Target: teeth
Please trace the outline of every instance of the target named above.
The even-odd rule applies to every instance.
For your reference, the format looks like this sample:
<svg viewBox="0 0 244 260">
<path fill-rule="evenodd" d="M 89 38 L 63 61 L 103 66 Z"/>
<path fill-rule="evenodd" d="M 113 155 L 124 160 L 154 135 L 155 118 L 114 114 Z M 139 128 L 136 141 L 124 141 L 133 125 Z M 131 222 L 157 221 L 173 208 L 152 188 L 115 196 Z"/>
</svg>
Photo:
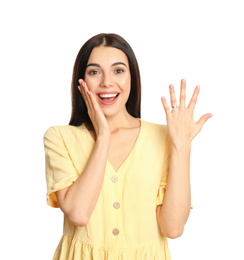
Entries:
<svg viewBox="0 0 244 260">
<path fill-rule="evenodd" d="M 110 98 L 115 97 L 119 94 L 103 94 L 99 95 L 101 98 Z"/>
</svg>

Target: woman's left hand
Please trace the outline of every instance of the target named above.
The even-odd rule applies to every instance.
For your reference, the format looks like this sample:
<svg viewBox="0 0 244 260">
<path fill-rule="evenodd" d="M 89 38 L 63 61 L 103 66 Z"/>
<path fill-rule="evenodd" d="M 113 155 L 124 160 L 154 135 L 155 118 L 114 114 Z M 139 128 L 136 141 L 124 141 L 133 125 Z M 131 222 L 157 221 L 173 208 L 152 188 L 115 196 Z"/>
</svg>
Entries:
<svg viewBox="0 0 244 260">
<path fill-rule="evenodd" d="M 183 78 L 181 81 L 180 103 L 178 107 L 177 102 L 175 95 L 174 86 L 171 84 L 169 87 L 170 91 L 171 103 L 172 110 L 171 111 L 164 96 L 161 98 L 162 102 L 166 115 L 169 132 L 173 145 L 177 146 L 182 146 L 190 144 L 193 139 L 201 130 L 203 126 L 208 119 L 212 117 L 212 114 L 209 113 L 204 115 L 196 122 L 193 120 L 193 114 L 194 110 L 197 100 L 199 94 L 200 88 L 199 86 L 196 87 L 193 94 L 188 106 L 186 108 L 186 82 Z"/>
</svg>

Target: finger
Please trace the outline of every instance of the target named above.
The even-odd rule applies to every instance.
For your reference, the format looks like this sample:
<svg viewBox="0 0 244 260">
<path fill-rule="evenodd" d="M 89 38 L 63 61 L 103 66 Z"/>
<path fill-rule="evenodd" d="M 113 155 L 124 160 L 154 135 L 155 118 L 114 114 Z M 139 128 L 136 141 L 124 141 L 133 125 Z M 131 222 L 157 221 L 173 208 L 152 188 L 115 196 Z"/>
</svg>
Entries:
<svg viewBox="0 0 244 260">
<path fill-rule="evenodd" d="M 91 92 L 88 88 L 87 84 L 84 82 L 83 81 L 84 90 L 87 100 L 87 101 L 89 108 L 93 108 L 93 106 L 90 95 Z"/>
<path fill-rule="evenodd" d="M 200 90 L 200 86 L 197 86 L 195 89 L 191 99 L 189 103 L 188 107 L 191 111 L 192 113 L 192 115 L 197 101 L 197 100 Z"/>
<path fill-rule="evenodd" d="M 82 95 L 87 107 L 87 109 L 91 108 L 92 106 L 88 93 L 88 91 L 89 91 L 87 86 L 85 82 L 82 79 L 79 81 L 81 85 L 80 86 L 80 90 Z"/>
<path fill-rule="evenodd" d="M 82 79 L 79 79 L 80 86 L 79 84 L 78 88 L 85 102 L 86 104 L 87 102 L 87 98 L 85 94 L 84 88 L 84 84 Z"/>
<path fill-rule="evenodd" d="M 86 82 L 83 82 L 84 88 L 85 94 L 86 92 L 87 101 L 89 108 L 90 112 L 98 112 L 98 113 L 102 112 L 102 111 L 93 93 L 89 90 L 87 85 Z"/>
<path fill-rule="evenodd" d="M 197 122 L 198 127 L 199 125 L 200 130 L 201 130 L 203 126 L 206 122 L 207 120 L 213 116 L 211 113 L 210 113 L 203 115 Z"/>
<path fill-rule="evenodd" d="M 94 94 L 90 91 L 88 91 L 88 95 L 89 97 L 90 103 L 94 111 L 96 111 L 100 110 L 100 106 L 98 104 L 96 99 L 95 98 Z"/>
<path fill-rule="evenodd" d="M 177 101 L 175 95 L 174 86 L 172 84 L 169 86 L 171 101 L 171 106 L 177 106 Z"/>
<path fill-rule="evenodd" d="M 162 102 L 167 118 L 169 116 L 171 112 L 166 100 L 165 97 L 161 97 L 161 102 Z"/>
<path fill-rule="evenodd" d="M 187 80 L 183 79 L 181 81 L 181 85 L 180 100 L 180 106 L 181 108 L 185 108 L 186 96 L 186 81 Z"/>
</svg>

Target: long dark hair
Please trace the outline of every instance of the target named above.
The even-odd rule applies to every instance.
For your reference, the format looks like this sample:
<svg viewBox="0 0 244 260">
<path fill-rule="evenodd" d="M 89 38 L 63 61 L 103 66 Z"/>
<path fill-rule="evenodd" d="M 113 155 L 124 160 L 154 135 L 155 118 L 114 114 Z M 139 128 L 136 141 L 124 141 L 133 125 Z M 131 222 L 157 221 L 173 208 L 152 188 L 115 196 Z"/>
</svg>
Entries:
<svg viewBox="0 0 244 260">
<path fill-rule="evenodd" d="M 90 121 L 88 114 L 86 105 L 81 94 L 78 89 L 79 82 L 77 81 L 80 79 L 84 79 L 87 63 L 90 55 L 94 47 L 103 46 L 110 47 L 114 47 L 124 52 L 128 58 L 131 77 L 131 89 L 129 97 L 126 106 L 128 113 L 134 117 L 140 118 L 141 114 L 141 87 L 140 74 L 138 65 L 137 60 L 133 51 L 129 44 L 120 36 L 116 34 L 108 34 L 102 33 L 94 36 L 85 43 L 81 48 L 76 58 L 73 70 L 72 83 L 71 89 L 72 95 L 72 111 L 70 120 L 69 125 L 80 126 L 82 123 Z"/>
</svg>

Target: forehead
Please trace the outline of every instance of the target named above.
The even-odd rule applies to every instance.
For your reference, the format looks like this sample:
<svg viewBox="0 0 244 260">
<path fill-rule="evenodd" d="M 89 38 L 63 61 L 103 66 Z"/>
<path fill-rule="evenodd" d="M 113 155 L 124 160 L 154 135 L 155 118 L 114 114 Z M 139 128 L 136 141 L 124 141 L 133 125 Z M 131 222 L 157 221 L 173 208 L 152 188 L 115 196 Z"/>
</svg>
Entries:
<svg viewBox="0 0 244 260">
<path fill-rule="evenodd" d="M 95 47 L 92 51 L 89 58 L 88 63 L 92 62 L 102 65 L 112 64 L 116 62 L 123 62 L 127 65 L 129 65 L 127 57 L 124 52 L 118 49 L 113 47 L 99 46 L 97 47 Z"/>
</svg>

